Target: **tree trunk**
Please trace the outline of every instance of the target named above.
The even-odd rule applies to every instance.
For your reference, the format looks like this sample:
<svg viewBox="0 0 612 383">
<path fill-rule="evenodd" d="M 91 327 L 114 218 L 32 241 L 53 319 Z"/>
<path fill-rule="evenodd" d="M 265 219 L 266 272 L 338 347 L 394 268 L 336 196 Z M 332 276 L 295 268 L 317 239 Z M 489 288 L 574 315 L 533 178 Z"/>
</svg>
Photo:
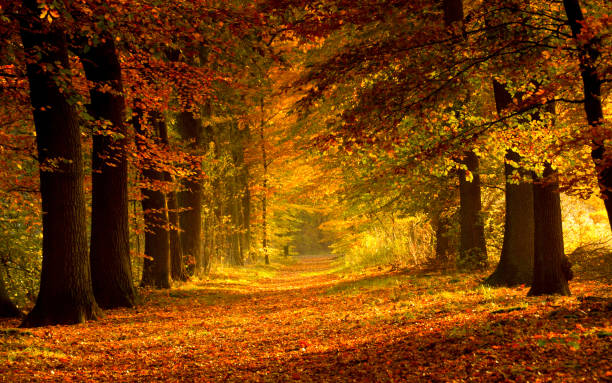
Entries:
<svg viewBox="0 0 612 383">
<path fill-rule="evenodd" d="M 169 241 L 169 231 L 167 227 L 168 219 L 166 201 L 163 193 L 159 191 L 155 191 L 147 189 L 141 189 L 143 195 L 142 206 L 144 214 L 145 226 L 145 254 L 148 258 L 144 259 L 143 273 L 141 283 L 142 286 L 151 286 L 162 289 L 171 287 L 170 278 L 171 273 Z M 159 176 L 159 172 L 155 172 L 143 171 L 144 177 Z"/>
<path fill-rule="evenodd" d="M 520 155 L 509 149 L 506 154 L 505 169 L 506 186 L 505 191 L 505 206 L 506 212 L 505 216 L 503 245 L 499 263 L 494 273 L 485 280 L 486 284 L 494 286 L 510 286 L 523 284 L 530 285 L 533 274 L 534 235 L 533 184 L 523 179 L 528 175 L 525 171 L 514 167 L 508 162 L 519 163 L 521 159 Z M 503 84 L 493 80 L 493 86 L 497 112 L 500 117 L 505 109 L 512 105 L 512 97 Z M 521 179 L 518 183 L 509 182 L 513 172 L 519 172 Z"/>
<path fill-rule="evenodd" d="M 179 208 L 176 190 L 173 190 L 167 193 L 167 200 L 169 227 L 169 247 L 171 263 L 171 276 L 174 281 L 185 281 L 189 280 L 185 266 L 180 235 Z M 167 125 L 163 122 L 158 125 L 158 135 L 162 143 L 169 149 L 169 142 Z M 174 184 L 174 180 L 172 176 L 169 172 L 165 171 L 163 175 L 166 182 Z"/>
<path fill-rule="evenodd" d="M 522 180 L 517 183 L 509 182 L 513 172 L 525 173 L 511 165 L 508 161 L 518 163 L 521 159 L 517 153 L 510 150 L 506 153 L 505 172 L 506 181 L 505 198 L 505 204 L 506 208 L 503 243 L 500 260 L 494 273 L 487 278 L 485 283 L 494 286 L 511 286 L 523 284 L 527 285 L 531 284 L 533 273 L 534 245 L 534 215 L 533 184 Z"/>
<path fill-rule="evenodd" d="M 238 177 L 238 186 L 240 190 L 238 203 L 239 205 L 239 213 L 241 225 L 240 240 L 241 253 L 242 259 L 244 259 L 249 256 L 250 250 L 250 209 L 249 168 L 244 159 L 245 153 L 245 146 L 250 140 L 250 133 L 248 127 L 242 131 L 241 145 L 239 153 L 240 161 L 240 173 Z"/>
<path fill-rule="evenodd" d="M 451 245 L 451 239 L 449 234 L 450 222 L 446 217 L 439 216 L 434 222 L 435 236 L 435 242 L 436 240 L 435 248 L 435 258 L 439 263 L 443 264 L 448 262 L 451 258 L 454 251 Z"/>
<path fill-rule="evenodd" d="M 168 212 L 169 222 L 171 226 L 169 236 L 170 234 L 171 271 L 172 279 L 179 281 L 186 281 L 189 279 L 183 258 L 183 252 L 180 233 L 180 229 L 179 214 L 178 215 L 179 208 L 177 194 L 174 190 L 168 193 L 167 203 L 168 205 Z M 172 178 L 166 180 L 171 182 Z"/>
<path fill-rule="evenodd" d="M 267 205 L 268 181 L 267 177 L 268 169 L 267 155 L 265 141 L 265 134 L 264 127 L 265 129 L 264 114 L 264 102 L 262 97 L 260 106 L 261 118 L 260 138 L 261 142 L 262 160 L 263 173 L 262 178 L 262 218 L 262 244 L 264 255 L 264 260 L 266 265 L 270 264 L 268 251 L 267 230 Z"/>
<path fill-rule="evenodd" d="M 547 161 L 542 179 L 538 179 L 534 174 L 534 212 L 535 234 L 534 271 L 532 285 L 528 295 L 533 296 L 553 294 L 570 295 L 567 279 L 571 279 L 571 272 L 569 263 L 564 255 L 564 251 L 561 210 L 557 176 L 556 172 L 552 170 L 551 166 Z"/>
<path fill-rule="evenodd" d="M 452 199 L 448 196 L 438 195 L 437 196 L 430 205 L 430 221 L 434 234 L 434 238 L 435 242 L 434 246 L 435 250 L 435 255 L 433 259 L 431 259 L 432 263 L 439 266 L 448 264 L 453 259 L 456 252 L 456 241 L 451 231 L 452 225 L 452 219 L 448 214 L 447 204 Z"/>
<path fill-rule="evenodd" d="M 462 23 L 464 18 L 463 0 L 443 0 L 443 6 L 445 26 L 448 28 L 454 23 L 458 22 Z"/>
<path fill-rule="evenodd" d="M 212 254 L 213 244 L 213 222 L 212 215 L 209 211 L 209 213 L 203 216 L 203 236 L 202 259 L 202 273 L 204 274 L 208 273 Z"/>
<path fill-rule="evenodd" d="M 460 170 L 459 174 L 460 184 L 460 246 L 458 263 L 461 267 L 470 268 L 474 267 L 479 268 L 484 268 L 487 264 L 487 255 L 483 221 L 481 215 L 481 193 L 479 171 L 479 159 L 473 151 L 468 151 L 461 163 L 465 165 L 471 174 L 472 180 L 467 180 L 466 171 Z"/>
<path fill-rule="evenodd" d="M 230 244 L 230 258 L 233 264 L 238 265 L 244 265 L 244 254 L 242 245 L 242 239 L 245 226 L 242 211 L 242 196 L 244 192 L 244 188 L 243 184 L 244 178 L 244 151 L 243 153 L 244 137 L 236 122 L 232 122 L 228 131 L 230 135 L 229 139 L 230 143 L 229 148 L 233 163 L 233 171 L 226 182 L 228 195 L 228 209 L 230 214 L 232 226 L 232 233 L 229 238 Z"/>
<path fill-rule="evenodd" d="M 240 201 L 239 196 L 236 191 L 236 183 L 237 177 L 232 177 L 229 181 L 231 184 L 228 190 L 229 194 L 228 209 L 230 214 L 231 224 L 231 233 L 228 237 L 230 251 L 229 256 L 231 263 L 235 265 L 244 265 L 244 261 L 240 249 L 240 235 L 241 225 L 239 217 L 240 209 Z"/>
<path fill-rule="evenodd" d="M 91 230 L 91 266 L 93 289 L 96 300 L 102 308 L 129 307 L 134 306 L 136 293 L 133 284 L 129 248 L 128 197 L 128 167 L 126 155 L 126 141 L 127 129 L 124 123 L 125 104 L 121 76 L 121 70 L 112 36 L 103 33 L 104 42 L 85 48 L 79 55 L 85 71 L 86 78 L 94 84 L 90 90 L 91 105 L 89 110 L 91 115 L 97 120 L 98 126 L 94 127 L 92 161 L 92 207 Z M 111 127 L 103 126 L 110 122 Z M 110 91 L 104 88 L 109 87 Z"/>
<path fill-rule="evenodd" d="M 0 318 L 6 318 L 21 317 L 22 313 L 15 305 L 11 300 L 6 289 L 4 278 L 4 267 L 0 261 Z"/>
<path fill-rule="evenodd" d="M 171 271 L 169 241 L 168 217 L 166 199 L 163 192 L 142 187 L 141 191 L 143 198 L 141 202 L 144 216 L 145 228 L 145 256 L 141 285 L 159 288 L 171 288 Z M 144 161 L 141 170 L 142 175 L 149 185 L 164 180 L 164 174 L 157 169 L 155 164 L 150 161 Z M 137 137 L 137 146 L 141 152 L 150 151 L 142 138 L 148 135 L 142 124 L 143 112 L 136 107 L 136 117 L 134 123 L 135 131 L 143 137 Z M 155 130 L 159 131 L 159 125 L 164 123 L 159 113 L 154 113 L 151 119 Z"/>
<path fill-rule="evenodd" d="M 244 186 L 245 190 L 242 199 L 242 217 L 244 224 L 244 231 L 242 235 L 242 245 L 241 245 L 246 253 L 246 257 L 250 258 L 251 236 L 251 224 L 250 220 L 251 212 L 251 196 L 249 187 L 248 182 L 249 175 L 248 168 L 245 172 L 245 177 Z"/>
<path fill-rule="evenodd" d="M 27 327 L 61 324 L 74 324 L 97 318 L 100 311 L 95 301 L 92 286 L 89 255 L 87 245 L 87 230 L 86 209 L 83 180 L 83 164 L 81 142 L 81 134 L 76 111 L 68 101 L 71 89 L 60 89 L 56 80 L 69 66 L 67 46 L 64 32 L 58 29 L 58 23 L 48 23 L 40 19 L 37 2 L 33 0 L 24 0 L 26 14 L 20 19 L 20 33 L 27 57 L 37 57 L 38 61 L 27 64 L 27 73 L 36 134 L 38 157 L 40 164 L 40 185 L 42 204 L 43 258 L 39 294 L 34 308 L 24 319 L 22 326 Z"/>
<path fill-rule="evenodd" d="M 193 168 L 194 174 L 188 178 L 183 179 L 183 185 L 185 190 L 181 192 L 179 197 L 181 210 L 184 210 L 180 213 L 181 239 L 184 256 L 192 257 L 195 263 L 195 275 L 199 275 L 202 271 L 203 266 L 202 253 L 202 199 L 203 191 L 201 178 L 202 174 L 201 163 L 194 163 Z M 179 131 L 184 139 L 192 140 L 191 148 L 197 150 L 201 145 L 201 137 L 202 123 L 190 112 L 181 112 L 176 120 L 179 125 Z"/>
<path fill-rule="evenodd" d="M 599 186 L 606 209 L 609 221 L 612 229 L 612 162 L 610 156 L 605 149 L 604 142 L 607 137 L 603 123 L 604 118 L 601 97 L 601 90 L 602 80 L 598 72 L 596 63 L 601 54 L 598 48 L 600 41 L 594 37 L 586 42 L 578 42 L 581 76 L 583 80 L 584 104 L 587 120 L 592 132 L 592 156 L 597 172 Z M 573 37 L 577 39 L 581 33 L 584 17 L 579 0 L 563 0 L 564 5 Z"/>
<path fill-rule="evenodd" d="M 460 267 L 470 268 L 474 267 L 479 268 L 485 268 L 487 263 L 486 245 L 484 233 L 484 227 L 481 216 L 481 201 L 480 178 L 478 173 L 479 159 L 471 149 L 464 153 L 465 158 L 461 162 L 471 174 L 472 179 L 468 181 L 465 171 L 459 171 L 460 207 L 460 245 L 458 262 Z M 448 29 L 456 23 L 463 23 L 464 15 L 462 0 L 444 0 L 443 3 L 445 25 Z M 454 35 L 458 35 L 457 31 L 450 31 Z"/>
</svg>

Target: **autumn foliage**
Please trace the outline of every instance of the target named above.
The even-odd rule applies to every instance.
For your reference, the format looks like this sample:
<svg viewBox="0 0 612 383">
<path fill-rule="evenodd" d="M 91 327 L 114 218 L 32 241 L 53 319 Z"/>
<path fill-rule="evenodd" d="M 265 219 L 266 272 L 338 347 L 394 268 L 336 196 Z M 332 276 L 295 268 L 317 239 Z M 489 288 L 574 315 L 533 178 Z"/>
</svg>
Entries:
<svg viewBox="0 0 612 383">
<path fill-rule="evenodd" d="M 606 0 L 517 1 L 465 0 L 233 0 L 161 1 L 143 0 L 0 0 L 0 317 L 15 318 L 1 321 L 3 380 L 52 380 L 413 381 L 600 381 L 612 379 L 609 359 L 612 233 L 612 173 L 610 84 L 612 80 L 612 8 Z"/>
</svg>

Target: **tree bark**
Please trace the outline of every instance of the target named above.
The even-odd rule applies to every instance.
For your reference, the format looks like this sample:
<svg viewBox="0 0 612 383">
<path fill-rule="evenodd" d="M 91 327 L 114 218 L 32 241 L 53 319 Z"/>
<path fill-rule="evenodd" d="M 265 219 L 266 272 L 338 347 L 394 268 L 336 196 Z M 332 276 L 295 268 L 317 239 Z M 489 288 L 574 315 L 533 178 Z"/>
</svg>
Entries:
<svg viewBox="0 0 612 383">
<path fill-rule="evenodd" d="M 97 318 L 100 312 L 93 293 L 87 244 L 87 232 L 86 209 L 83 180 L 83 165 L 80 129 L 76 111 L 68 101 L 70 90 L 61 88 L 56 80 L 69 66 L 67 46 L 64 32 L 58 28 L 59 23 L 48 23 L 40 18 L 37 2 L 33 0 L 23 0 L 25 13 L 20 20 L 20 33 L 27 58 L 37 58 L 36 62 L 30 61 L 26 66 L 36 134 L 38 157 L 40 164 L 40 185 L 42 204 L 43 256 L 40 289 L 35 306 L 22 323 L 23 327 L 78 323 Z"/>
<path fill-rule="evenodd" d="M 249 174 L 248 167 L 245 171 L 245 175 L 244 186 L 245 190 L 241 202 L 242 204 L 241 209 L 242 213 L 242 217 L 244 224 L 244 233 L 242 233 L 242 239 L 241 246 L 246 253 L 245 256 L 250 258 L 251 236 L 251 223 L 250 219 L 251 213 L 251 196 L 249 187 L 248 182 Z"/>
<path fill-rule="evenodd" d="M 227 190 L 228 194 L 228 208 L 232 223 L 232 233 L 229 239 L 230 243 L 230 259 L 233 264 L 238 265 L 244 265 L 244 250 L 242 244 L 243 234 L 245 230 L 245 223 L 243 219 L 242 207 L 243 203 L 242 198 L 245 188 L 244 184 L 245 180 L 244 171 L 244 137 L 236 122 L 232 122 L 228 130 L 230 135 L 230 143 L 229 148 L 232 158 L 234 170 L 227 181 L 228 186 Z"/>
<path fill-rule="evenodd" d="M 542 179 L 534 175 L 534 212 L 535 234 L 534 271 L 532 285 L 528 295 L 533 296 L 553 294 L 570 295 L 568 281 L 571 277 L 570 265 L 564 254 L 561 208 L 557 176 L 556 172 L 552 170 L 551 165 L 547 161 Z"/>
<path fill-rule="evenodd" d="M 454 23 L 463 23 L 464 15 L 463 4 L 463 0 L 443 0 L 443 6 L 445 26 L 448 28 Z"/>
<path fill-rule="evenodd" d="M 464 154 L 464 159 L 459 162 L 466 166 L 468 171 L 471 173 L 472 179 L 468 181 L 465 171 L 459 171 L 460 207 L 460 243 L 458 263 L 461 268 L 486 268 L 487 260 L 486 245 L 484 233 L 484 227 L 481 216 L 481 198 L 480 179 L 478 171 L 479 165 L 479 160 L 473 150 L 467 150 Z M 463 0 L 444 0 L 443 3 L 445 26 L 450 29 L 455 23 L 463 23 L 464 17 L 463 4 Z M 457 31 L 452 31 L 452 35 L 458 35 Z"/>
<path fill-rule="evenodd" d="M 126 155 L 126 144 L 127 128 L 124 122 L 125 105 L 120 65 L 112 36 L 106 33 L 101 35 L 104 41 L 82 50 L 79 55 L 87 78 L 93 85 L 90 89 L 91 102 L 89 112 L 96 119 L 99 126 L 94 127 L 92 161 L 92 208 L 90 252 L 93 289 L 96 300 L 102 308 L 134 307 L 136 294 L 133 284 L 129 248 L 128 195 L 128 167 Z M 104 88 L 109 87 L 110 91 Z"/>
<path fill-rule="evenodd" d="M 522 176 L 526 176 L 525 172 L 512 166 L 509 162 L 518 163 L 522 159 L 516 152 L 509 150 L 506 155 L 505 170 L 506 183 L 505 194 L 505 205 L 506 209 L 502 250 L 499 262 L 495 271 L 485 280 L 485 284 L 496 286 L 513 286 L 522 284 L 530 285 L 533 275 L 534 243 L 534 215 L 533 184 L 522 180 L 517 183 L 510 182 L 510 178 L 514 172 L 519 172 Z"/>
<path fill-rule="evenodd" d="M 479 172 L 479 159 L 473 151 L 468 151 L 461 163 L 465 165 L 472 176 L 472 180 L 467 180 L 466 171 L 460 170 L 459 174 L 460 186 L 460 246 L 458 263 L 460 267 L 469 268 L 484 268 L 487 264 L 487 255 L 483 221 L 481 215 L 481 192 Z"/>
<path fill-rule="evenodd" d="M 167 205 L 165 196 L 163 192 L 142 187 L 141 191 L 143 198 L 141 202 L 144 216 L 145 228 L 145 256 L 141 285 L 159 288 L 171 288 L 171 274 L 170 251 Z M 148 184 L 153 184 L 160 181 L 164 181 L 164 175 L 152 161 L 143 161 L 141 172 Z M 142 124 L 143 112 L 136 107 L 136 117 L 134 123 L 135 130 L 142 137 L 137 137 L 137 145 L 140 151 L 149 151 L 143 139 L 148 134 Z M 154 113 L 151 117 L 151 121 L 156 131 L 159 131 L 159 124 L 165 124 L 162 120 L 162 116 L 158 113 Z"/>
<path fill-rule="evenodd" d="M 601 97 L 601 90 L 602 80 L 597 70 L 596 62 L 602 53 L 598 50 L 599 41 L 594 37 L 583 43 L 578 39 L 581 33 L 584 17 L 579 0 L 563 0 L 564 6 L 573 37 L 577 40 L 579 55 L 581 76 L 583 80 L 584 106 L 588 123 L 592 132 L 592 151 L 591 155 L 596 167 L 599 186 L 606 210 L 611 228 L 612 228 L 612 161 L 605 149 L 604 142 L 606 138 L 603 122 L 604 118 Z"/>
<path fill-rule="evenodd" d="M 176 190 L 171 190 L 166 196 L 167 201 L 169 228 L 169 247 L 171 263 L 171 276 L 174 281 L 185 281 L 189 280 L 185 266 L 180 235 L 179 208 Z M 163 122 L 158 125 L 158 135 L 162 144 L 163 143 L 169 151 L 169 141 L 167 125 Z M 167 183 L 174 184 L 174 180 L 172 176 L 167 170 L 163 172 L 164 179 Z"/>
<path fill-rule="evenodd" d="M 186 269 L 183 254 L 180 232 L 179 209 L 177 194 L 174 190 L 168 193 L 167 203 L 168 205 L 168 212 L 169 222 L 171 226 L 169 235 L 170 236 L 171 275 L 173 280 L 180 281 L 187 281 L 189 278 Z M 173 181 L 170 177 L 167 181 L 171 182 Z"/>
<path fill-rule="evenodd" d="M 433 263 L 441 265 L 448 264 L 454 257 L 456 253 L 456 239 L 451 232 L 452 222 L 452 218 L 448 216 L 448 210 L 446 202 L 451 200 L 451 198 L 442 195 L 438 195 L 431 204 L 430 219 L 431 224 L 435 237 L 435 256 L 432 260 Z"/>
<path fill-rule="evenodd" d="M 519 163 L 521 159 L 520 155 L 509 149 L 506 154 L 505 171 L 506 186 L 505 191 L 505 209 L 504 236 L 500 260 L 494 273 L 485 280 L 486 284 L 494 286 L 511 286 L 523 284 L 530 285 L 533 274 L 534 235 L 533 184 L 524 180 L 528 174 L 522 170 L 514 167 L 508 162 Z M 512 97 L 503 84 L 493 80 L 493 86 L 497 112 L 499 116 L 512 104 Z M 521 179 L 518 183 L 509 181 L 514 172 L 519 172 Z"/>
<path fill-rule="evenodd" d="M 20 317 L 23 315 L 22 313 L 11 300 L 8 293 L 6 289 L 4 278 L 4 267 L 0 261 L 0 318 L 9 318 Z"/>
<path fill-rule="evenodd" d="M 180 216 L 180 225 L 182 229 L 181 236 L 181 240 L 184 256 L 192 257 L 195 263 L 195 269 L 194 274 L 199 275 L 203 270 L 202 247 L 202 204 L 203 190 L 201 178 L 202 174 L 201 163 L 194 163 L 193 168 L 194 174 L 183 180 L 184 190 L 179 193 L 179 198 L 181 211 Z M 185 111 L 180 113 L 177 119 L 179 125 L 179 131 L 183 139 L 191 140 L 191 149 L 196 150 L 201 147 L 202 122 L 198 119 L 190 112 Z"/>
<path fill-rule="evenodd" d="M 262 230 L 262 246 L 264 254 L 264 260 L 266 265 L 270 264 L 268 251 L 267 224 L 267 207 L 268 201 L 267 197 L 268 189 L 268 169 L 267 154 L 265 142 L 265 137 L 264 106 L 264 102 L 262 97 L 260 107 L 261 117 L 260 138 L 261 142 L 262 162 L 263 171 L 262 180 Z"/>
</svg>

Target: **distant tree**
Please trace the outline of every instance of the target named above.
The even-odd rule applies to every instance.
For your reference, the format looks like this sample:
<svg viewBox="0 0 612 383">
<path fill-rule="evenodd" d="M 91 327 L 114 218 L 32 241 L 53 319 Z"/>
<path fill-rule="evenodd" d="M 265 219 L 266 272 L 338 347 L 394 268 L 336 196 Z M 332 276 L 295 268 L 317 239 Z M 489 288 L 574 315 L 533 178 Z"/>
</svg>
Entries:
<svg viewBox="0 0 612 383">
<path fill-rule="evenodd" d="M 431 204 L 430 217 L 430 221 L 435 237 L 435 257 L 433 261 L 440 264 L 446 264 L 453 259 L 456 254 L 457 248 L 456 239 L 452 229 L 453 225 L 453 214 L 450 213 L 450 207 L 446 206 L 452 199 L 443 197 L 438 199 L 433 203 Z"/>
<path fill-rule="evenodd" d="M 174 281 L 187 281 L 188 277 L 185 265 L 182 245 L 180 232 L 179 209 L 177 194 L 174 188 L 167 193 L 166 192 L 167 200 L 169 227 L 169 235 L 171 266 L 171 276 Z M 165 146 L 162 150 L 170 152 L 168 132 L 166 124 L 159 124 L 159 133 L 160 143 Z M 169 184 L 174 185 L 175 181 L 169 171 L 164 171 L 164 181 Z"/>
<path fill-rule="evenodd" d="M 9 296 L 5 285 L 4 276 L 4 267 L 0 261 L 0 317 L 18 317 L 23 316 L 21 312 L 15 305 L 11 300 Z"/>
</svg>

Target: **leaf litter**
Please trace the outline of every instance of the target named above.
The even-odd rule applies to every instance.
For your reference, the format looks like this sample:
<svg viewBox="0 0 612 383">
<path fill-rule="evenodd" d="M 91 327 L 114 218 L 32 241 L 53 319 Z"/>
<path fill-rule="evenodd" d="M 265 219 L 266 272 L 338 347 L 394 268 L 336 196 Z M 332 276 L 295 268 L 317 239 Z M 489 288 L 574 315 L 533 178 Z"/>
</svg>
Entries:
<svg viewBox="0 0 612 383">
<path fill-rule="evenodd" d="M 101 320 L 73 326 L 54 326 L 24 330 L 17 328 L 17 320 L 0 320 L 0 379 L 7 382 L 38 381 L 186 381 L 272 382 L 295 381 L 311 382 L 332 381 L 380 382 L 494 381 L 537 382 L 612 381 L 612 285 L 600 281 L 578 280 L 571 283 L 573 297 L 526 297 L 527 288 L 488 288 L 479 284 L 485 275 L 430 273 L 378 268 L 358 273 L 325 272 L 337 269 L 329 256 L 305 258 L 281 268 L 273 275 L 251 279 L 245 283 L 231 283 L 232 275 L 190 283 L 168 291 L 142 290 L 142 304 L 136 308 L 111 310 Z"/>
</svg>

